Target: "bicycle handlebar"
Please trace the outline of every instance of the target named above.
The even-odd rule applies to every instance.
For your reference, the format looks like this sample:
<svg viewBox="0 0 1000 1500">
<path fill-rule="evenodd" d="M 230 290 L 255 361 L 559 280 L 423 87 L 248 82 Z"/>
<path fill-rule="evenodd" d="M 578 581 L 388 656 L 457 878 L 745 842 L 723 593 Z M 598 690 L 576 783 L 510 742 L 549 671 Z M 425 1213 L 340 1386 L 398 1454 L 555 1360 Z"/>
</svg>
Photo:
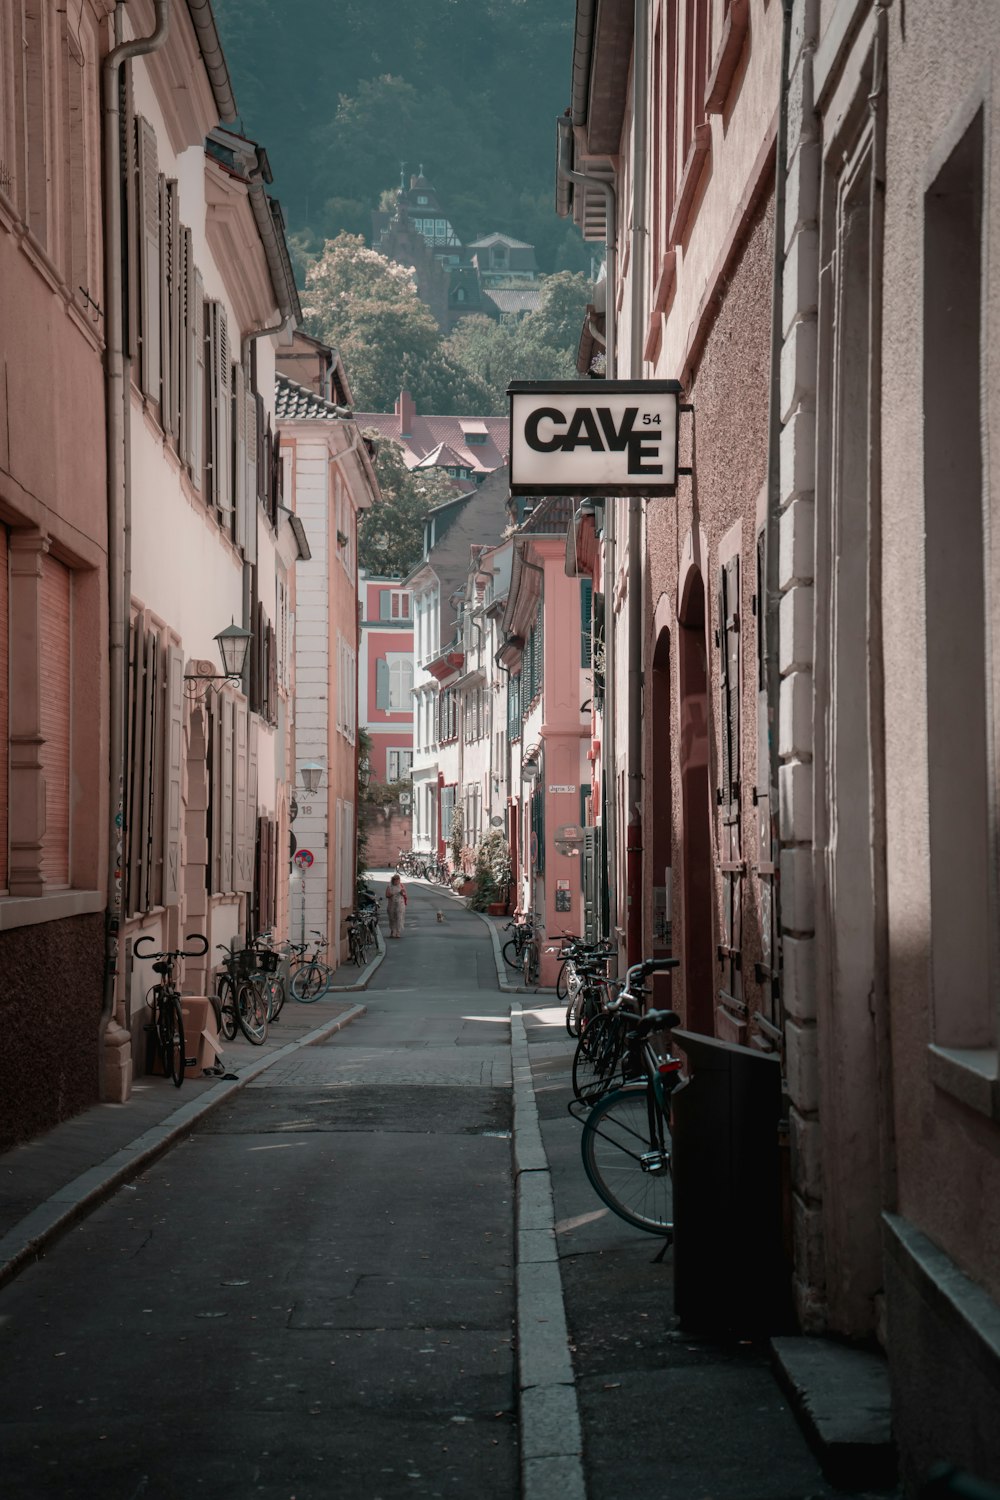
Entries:
<svg viewBox="0 0 1000 1500">
<path fill-rule="evenodd" d="M 188 949 L 152 951 L 140 951 L 140 944 L 146 943 L 151 944 L 156 942 L 152 935 L 147 934 L 139 937 L 133 945 L 133 952 L 134 956 L 145 959 L 153 957 L 160 958 L 190 958 L 202 956 L 208 952 L 209 945 L 205 936 L 201 934 L 191 934 L 187 941 L 200 942 L 203 946 L 192 951 Z"/>
</svg>

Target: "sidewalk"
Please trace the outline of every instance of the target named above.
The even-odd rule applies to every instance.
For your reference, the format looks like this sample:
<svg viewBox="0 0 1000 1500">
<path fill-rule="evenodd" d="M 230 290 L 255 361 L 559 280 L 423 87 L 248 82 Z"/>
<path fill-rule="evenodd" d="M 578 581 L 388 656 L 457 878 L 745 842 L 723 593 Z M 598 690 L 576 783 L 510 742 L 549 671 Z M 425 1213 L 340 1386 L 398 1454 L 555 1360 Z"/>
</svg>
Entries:
<svg viewBox="0 0 1000 1500">
<path fill-rule="evenodd" d="M 512 1006 L 518 1230 L 518 1302 L 522 1421 L 522 1500 L 620 1500 L 621 1494 L 646 1493 L 664 1500 L 826 1500 L 870 1491 L 837 1488 L 826 1479 L 781 1389 L 767 1342 L 734 1341 L 727 1344 L 686 1335 L 673 1318 L 673 1251 L 656 1262 L 663 1241 L 630 1227 L 607 1210 L 589 1186 L 580 1158 L 580 1126 L 566 1111 L 572 1093 L 568 1074 L 575 1044 L 564 1031 L 564 1005 L 542 996 Z M 740 1245 L 733 1244 L 733 1276 L 740 1275 Z"/>
<path fill-rule="evenodd" d="M 45 1246 L 164 1151 L 200 1119 L 293 1049 L 318 1044 L 365 1012 L 365 1006 L 352 997 L 365 988 L 385 957 L 382 941 L 377 954 L 363 970 L 342 965 L 325 995 L 312 1004 L 299 1004 L 290 996 L 262 1046 L 253 1046 L 241 1036 L 223 1047 L 224 1076 L 187 1074 L 180 1090 L 168 1079 L 150 1075 L 136 1078 L 130 1100 L 124 1104 L 98 1104 L 33 1140 L 0 1154 L 0 1286 L 6 1284 L 24 1265 L 44 1252 Z"/>
</svg>

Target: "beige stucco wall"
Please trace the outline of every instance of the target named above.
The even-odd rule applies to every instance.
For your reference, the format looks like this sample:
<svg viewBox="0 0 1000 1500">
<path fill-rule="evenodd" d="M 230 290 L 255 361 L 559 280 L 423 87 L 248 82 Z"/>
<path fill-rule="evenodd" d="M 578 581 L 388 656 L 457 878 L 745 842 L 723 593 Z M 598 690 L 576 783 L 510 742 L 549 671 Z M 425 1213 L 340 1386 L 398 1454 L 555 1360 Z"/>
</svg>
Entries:
<svg viewBox="0 0 1000 1500">
<path fill-rule="evenodd" d="M 898 8 L 889 15 L 889 100 L 884 286 L 883 401 L 884 612 L 886 685 L 886 758 L 892 1018 L 900 1211 L 996 1297 L 1000 1295 L 1000 1131 L 997 1124 L 930 1081 L 928 1047 L 933 1038 L 929 976 L 930 923 L 925 634 L 922 337 L 924 192 L 977 99 L 986 98 L 986 290 L 982 338 L 984 350 L 996 347 L 1000 300 L 1000 134 L 989 108 L 989 78 L 1000 62 L 995 6 L 987 0 L 951 1 L 908 11 L 905 36 Z M 991 477 L 1000 474 L 1000 432 L 988 421 L 984 425 L 987 504 Z M 983 411 L 995 413 L 1000 397 L 1000 375 L 988 352 L 983 362 Z M 992 617 L 994 644 L 997 638 L 997 576 L 994 564 Z"/>
</svg>

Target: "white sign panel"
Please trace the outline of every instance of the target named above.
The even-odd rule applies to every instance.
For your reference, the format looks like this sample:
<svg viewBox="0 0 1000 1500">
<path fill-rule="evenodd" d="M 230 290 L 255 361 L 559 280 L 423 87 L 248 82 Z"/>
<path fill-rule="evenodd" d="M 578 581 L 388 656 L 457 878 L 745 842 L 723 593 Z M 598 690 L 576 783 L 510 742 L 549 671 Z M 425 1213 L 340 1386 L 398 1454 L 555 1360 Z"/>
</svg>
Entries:
<svg viewBox="0 0 1000 1500">
<path fill-rule="evenodd" d="M 510 439 L 510 493 L 517 495 L 672 495 L 676 492 L 678 411 L 681 388 L 675 381 L 583 381 L 549 383 L 515 382 L 508 388 L 511 406 Z"/>
</svg>

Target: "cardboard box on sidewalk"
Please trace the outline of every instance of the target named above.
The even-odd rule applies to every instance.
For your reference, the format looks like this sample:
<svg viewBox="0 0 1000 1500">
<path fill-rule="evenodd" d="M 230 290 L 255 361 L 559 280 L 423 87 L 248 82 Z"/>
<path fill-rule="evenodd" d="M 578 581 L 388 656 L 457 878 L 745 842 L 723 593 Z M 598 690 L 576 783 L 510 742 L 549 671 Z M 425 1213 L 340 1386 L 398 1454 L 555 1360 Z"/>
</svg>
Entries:
<svg viewBox="0 0 1000 1500">
<path fill-rule="evenodd" d="M 214 1068 L 222 1052 L 216 1013 L 211 1000 L 204 996 L 181 996 L 181 1005 L 185 1043 L 185 1054 L 192 1074 L 200 1073 L 204 1068 Z M 151 1028 L 148 1027 L 145 1072 L 163 1077 L 163 1067 Z"/>
</svg>

